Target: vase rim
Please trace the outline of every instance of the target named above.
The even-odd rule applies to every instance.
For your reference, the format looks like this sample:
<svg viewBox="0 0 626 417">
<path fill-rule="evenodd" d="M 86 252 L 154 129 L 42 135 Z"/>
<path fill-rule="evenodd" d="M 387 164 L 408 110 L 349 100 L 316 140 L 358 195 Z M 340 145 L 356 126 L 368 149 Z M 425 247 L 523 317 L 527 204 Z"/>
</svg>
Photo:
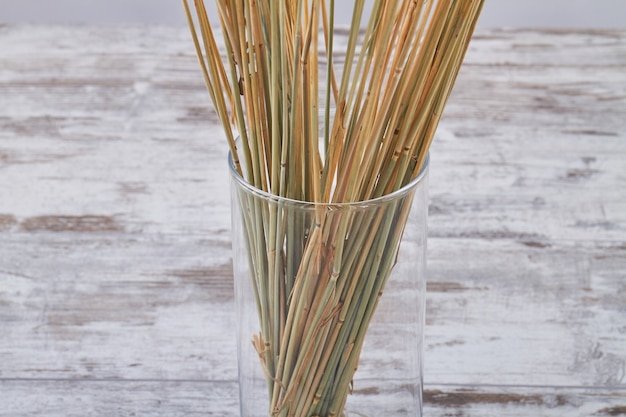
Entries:
<svg viewBox="0 0 626 417">
<path fill-rule="evenodd" d="M 315 202 L 295 199 L 287 197 L 276 195 L 264 190 L 260 189 L 249 183 L 239 174 L 235 168 L 231 152 L 228 152 L 228 162 L 231 178 L 242 188 L 248 192 L 255 195 L 260 198 L 275 201 L 273 202 L 294 205 L 299 205 L 309 207 L 345 207 L 360 208 L 380 204 L 403 197 L 424 182 L 429 167 L 430 159 L 430 153 L 427 154 L 424 164 L 418 175 L 409 182 L 397 190 L 381 196 L 370 199 L 351 202 Z"/>
</svg>

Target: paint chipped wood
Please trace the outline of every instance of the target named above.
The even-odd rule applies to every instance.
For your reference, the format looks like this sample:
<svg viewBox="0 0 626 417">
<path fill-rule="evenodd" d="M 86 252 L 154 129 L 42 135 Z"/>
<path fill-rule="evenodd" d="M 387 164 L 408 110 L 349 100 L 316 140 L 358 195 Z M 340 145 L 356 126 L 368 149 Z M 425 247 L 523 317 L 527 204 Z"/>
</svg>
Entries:
<svg viewBox="0 0 626 417">
<path fill-rule="evenodd" d="M 205 91 L 187 30 L 157 27 L 0 26 L 0 416 L 237 415 L 237 399 L 226 143 Z M 626 416 L 626 172 L 626 32 L 620 31 L 489 30 L 476 34 L 431 152 L 428 289 L 425 372 L 425 416 Z M 372 387 L 355 387 L 355 395 L 365 395 Z"/>
</svg>

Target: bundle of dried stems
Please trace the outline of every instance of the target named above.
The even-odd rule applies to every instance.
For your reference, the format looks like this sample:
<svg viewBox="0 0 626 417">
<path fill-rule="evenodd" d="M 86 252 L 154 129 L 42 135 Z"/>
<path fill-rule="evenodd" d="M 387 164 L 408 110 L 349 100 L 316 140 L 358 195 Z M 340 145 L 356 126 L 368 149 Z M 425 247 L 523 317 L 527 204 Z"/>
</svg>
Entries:
<svg viewBox="0 0 626 417">
<path fill-rule="evenodd" d="M 286 199 L 332 204 L 366 201 L 389 194 L 409 183 L 421 171 L 446 102 L 451 91 L 483 5 L 483 0 L 375 0 L 365 20 L 365 0 L 355 0 L 342 66 L 334 61 L 334 0 L 216 0 L 226 57 L 222 58 L 203 1 L 194 0 L 195 11 L 183 0 L 205 82 L 228 140 L 235 170 L 253 187 Z M 398 203 L 363 216 L 333 211 L 321 203 L 311 216 L 291 215 L 282 204 L 263 204 L 241 196 L 242 216 L 247 236 L 261 332 L 253 338 L 267 379 L 271 416 L 341 416 L 367 327 L 393 265 L 411 203 Z M 233 124 L 241 139 L 236 143 Z"/>
</svg>

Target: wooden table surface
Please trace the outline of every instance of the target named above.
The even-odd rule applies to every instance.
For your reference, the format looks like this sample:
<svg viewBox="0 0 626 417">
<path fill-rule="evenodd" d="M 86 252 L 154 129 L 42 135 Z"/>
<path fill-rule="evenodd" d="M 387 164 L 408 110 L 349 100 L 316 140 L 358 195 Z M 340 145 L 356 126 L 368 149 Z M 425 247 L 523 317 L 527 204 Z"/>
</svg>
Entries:
<svg viewBox="0 0 626 417">
<path fill-rule="evenodd" d="M 187 30 L 161 27 L 13 26 L 0 26 L 0 416 L 238 416 L 230 239 L 230 220 L 226 144 L 206 93 Z M 476 34 L 432 148 L 431 159 L 427 315 L 425 354 L 425 416 L 626 416 L 626 32 L 593 31 L 493 30 Z"/>
</svg>

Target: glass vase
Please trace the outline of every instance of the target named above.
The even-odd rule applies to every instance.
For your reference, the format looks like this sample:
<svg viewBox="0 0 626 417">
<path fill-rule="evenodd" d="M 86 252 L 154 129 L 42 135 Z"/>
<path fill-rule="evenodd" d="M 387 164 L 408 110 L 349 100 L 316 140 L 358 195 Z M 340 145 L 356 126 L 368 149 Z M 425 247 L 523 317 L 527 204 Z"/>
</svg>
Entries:
<svg viewBox="0 0 626 417">
<path fill-rule="evenodd" d="M 421 417 L 422 401 L 423 334 L 425 309 L 425 277 L 427 222 L 427 163 L 418 177 L 398 191 L 372 200 L 345 204 L 323 204 L 291 200 L 266 193 L 246 183 L 233 167 L 231 159 L 231 202 L 238 367 L 241 417 L 354 417 L 387 417 L 402 416 Z"/>
</svg>

